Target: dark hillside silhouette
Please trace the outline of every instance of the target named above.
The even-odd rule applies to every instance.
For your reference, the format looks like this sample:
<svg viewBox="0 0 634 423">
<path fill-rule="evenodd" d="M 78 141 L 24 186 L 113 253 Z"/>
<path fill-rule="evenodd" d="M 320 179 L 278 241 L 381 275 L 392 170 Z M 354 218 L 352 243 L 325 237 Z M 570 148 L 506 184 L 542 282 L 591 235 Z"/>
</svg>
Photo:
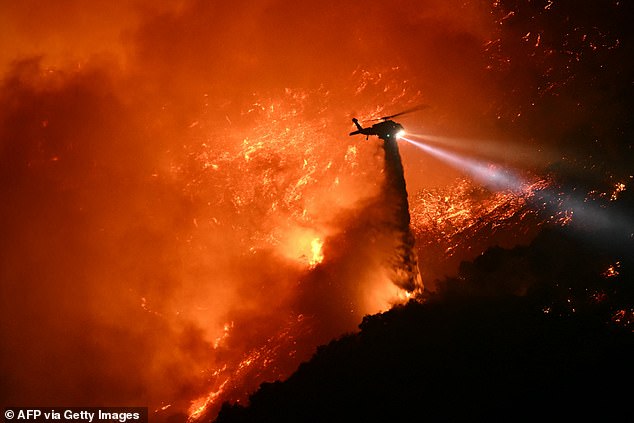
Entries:
<svg viewBox="0 0 634 423">
<path fill-rule="evenodd" d="M 630 263 L 621 267 L 627 269 L 614 278 L 605 277 L 601 272 L 610 260 L 609 252 L 593 250 L 576 242 L 567 229 L 545 230 L 531 245 L 508 250 L 493 247 L 473 262 L 462 264 L 458 277 L 444 282 L 444 288 L 421 303 L 415 301 L 381 314 L 366 317 L 360 325 L 360 333 L 345 336 L 322 347 L 286 381 L 264 384 L 252 397 L 249 407 L 225 404 L 216 422 L 347 422 L 462 421 L 475 418 L 520 421 L 534 417 L 564 419 L 593 416 L 605 420 L 630 411 L 629 385 L 634 378 L 634 326 L 614 317 L 621 304 L 632 304 Z"/>
</svg>

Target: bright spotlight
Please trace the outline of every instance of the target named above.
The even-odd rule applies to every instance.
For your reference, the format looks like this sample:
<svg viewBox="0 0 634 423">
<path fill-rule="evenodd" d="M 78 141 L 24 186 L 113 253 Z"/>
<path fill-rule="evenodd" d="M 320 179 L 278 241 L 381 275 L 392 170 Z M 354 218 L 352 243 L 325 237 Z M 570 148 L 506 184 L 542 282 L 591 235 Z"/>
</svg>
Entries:
<svg viewBox="0 0 634 423">
<path fill-rule="evenodd" d="M 473 178 L 490 187 L 501 189 L 521 190 L 525 183 L 521 178 L 513 173 L 510 169 L 506 169 L 498 165 L 473 159 L 421 142 L 415 141 L 405 137 L 400 138 L 418 148 L 458 169 L 465 171 Z"/>
<path fill-rule="evenodd" d="M 403 130 L 399 130 L 395 135 L 395 137 L 397 140 L 400 139 L 406 135 L 406 132 Z"/>
</svg>

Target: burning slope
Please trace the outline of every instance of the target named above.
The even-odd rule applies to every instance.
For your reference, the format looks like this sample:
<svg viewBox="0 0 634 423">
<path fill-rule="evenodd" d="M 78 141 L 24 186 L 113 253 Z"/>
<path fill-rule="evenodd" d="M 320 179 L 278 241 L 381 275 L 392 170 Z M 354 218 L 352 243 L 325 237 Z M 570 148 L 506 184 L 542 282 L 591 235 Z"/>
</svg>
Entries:
<svg viewBox="0 0 634 423">
<path fill-rule="evenodd" d="M 403 192 L 384 202 L 385 154 L 377 143 L 348 140 L 350 117 L 377 117 L 422 102 L 434 105 L 421 117 L 404 117 L 402 124 L 426 133 L 456 133 L 478 138 L 503 132 L 513 134 L 504 151 L 533 150 L 561 141 L 555 136 L 537 140 L 529 131 L 535 123 L 567 134 L 567 156 L 580 143 L 594 153 L 608 151 L 603 166 L 615 170 L 614 181 L 628 185 L 627 149 L 616 148 L 632 126 L 609 125 L 624 116 L 627 90 L 603 90 L 608 74 L 591 75 L 612 54 L 611 75 L 629 83 L 629 73 L 614 65 L 630 60 L 628 38 L 605 25 L 565 18 L 567 13 L 582 13 L 581 8 L 546 3 L 405 0 L 387 5 L 370 1 L 354 14 L 335 0 L 316 4 L 275 0 L 224 3 L 189 0 L 166 6 L 143 0 L 128 4 L 66 0 L 54 3 L 2 2 L 0 113 L 0 240 L 0 333 L 4 341 L 0 357 L 0 392 L 5 401 L 27 405 L 148 405 L 164 418 L 200 406 L 243 397 L 261 381 L 284 377 L 319 344 L 354 328 L 362 317 L 400 301 L 404 291 L 392 283 L 395 244 L 411 249 L 411 238 L 405 238 Z M 459 173 L 438 162 L 402 149 L 409 191 L 443 189 Z M 469 224 L 504 210 L 496 195 L 472 202 L 474 220 L 444 221 L 439 230 Z M 422 206 L 442 205 L 441 210 L 460 210 L 462 198 L 442 195 Z M 604 10 L 628 24 L 625 2 L 611 2 Z M 576 127 L 599 109 L 601 124 L 588 131 Z M 415 215 L 421 205 L 414 201 L 413 224 L 424 229 L 434 226 Z M 401 252 L 399 266 L 414 262 L 408 252 Z M 433 262 L 433 253 L 422 251 L 423 265 Z M 626 322 L 631 312 L 624 306 L 617 318 Z M 390 221 L 401 227 L 397 241 Z M 445 239 L 426 230 L 430 239 Z"/>
<path fill-rule="evenodd" d="M 557 253 L 562 234 L 551 234 L 534 245 L 513 250 L 487 252 L 456 281 L 453 289 L 424 303 L 414 302 L 364 319 L 359 333 L 342 337 L 320 348 L 315 356 L 286 381 L 263 385 L 252 397 L 250 407 L 225 405 L 216 422 L 366 421 L 370 422 L 483 418 L 507 419 L 512 416 L 578 418 L 617 419 L 630 408 L 629 392 L 620 388 L 622 381 L 634 377 L 631 355 L 634 351 L 633 332 L 607 324 L 604 304 L 575 304 L 576 310 L 568 304 L 565 297 L 559 297 L 564 291 L 546 293 L 540 289 L 551 285 L 549 278 L 556 275 L 566 286 L 574 285 L 576 277 L 574 257 L 581 251 L 570 249 L 562 267 L 546 269 L 531 261 L 531 257 Z M 521 297 L 508 295 L 508 285 L 519 286 L 528 276 L 535 284 L 529 293 Z M 544 308 L 544 301 L 552 301 L 562 308 Z M 526 266 L 519 271 L 518 264 Z"/>
<path fill-rule="evenodd" d="M 333 160 L 315 146 L 313 150 L 305 150 L 308 141 L 302 137 L 320 137 L 310 126 L 302 128 L 302 134 L 284 135 L 290 119 L 278 110 L 275 119 L 268 115 L 266 121 L 281 122 L 283 134 L 272 133 L 271 143 L 280 142 L 283 146 L 271 152 L 261 141 L 255 144 L 247 143 L 239 160 L 250 164 L 264 158 L 267 164 L 256 167 L 256 173 L 261 169 L 266 174 L 254 179 L 263 181 L 265 193 L 273 177 L 267 175 L 275 168 L 275 160 L 294 161 L 293 154 L 302 154 L 301 169 L 308 173 L 300 172 L 291 199 L 284 203 L 285 196 L 275 193 L 269 197 L 272 203 L 260 219 L 265 222 L 269 219 L 279 219 L 279 213 L 288 213 L 286 226 L 275 224 L 266 238 L 256 232 L 252 234 L 250 250 L 253 258 L 271 249 L 287 259 L 296 260 L 303 265 L 298 269 L 294 291 L 277 307 L 288 307 L 291 318 L 282 331 L 258 345 L 254 344 L 239 363 L 225 364 L 213 391 L 195 403 L 190 410 L 190 418 L 196 418 L 205 413 L 213 416 L 223 401 L 245 401 L 245 392 L 255 389 L 262 381 L 283 378 L 320 343 L 325 342 L 337 333 L 349 332 L 363 316 L 376 310 L 383 310 L 422 290 L 409 223 L 409 212 L 402 165 L 397 149 L 384 147 L 382 152 L 377 141 L 349 145 L 343 159 L 352 165 L 346 175 L 341 172 L 332 173 Z M 374 175 L 378 183 L 374 193 L 358 200 L 353 208 L 320 208 L 323 201 L 331 206 L 341 199 L 349 201 L 354 192 L 343 195 L 338 191 L 345 188 L 344 181 L 354 175 L 359 162 L 358 150 L 375 151 L 372 161 L 377 167 Z M 215 162 L 208 166 L 215 170 L 229 166 Z M 323 154 L 326 167 L 319 169 L 319 154 Z M 293 210 L 301 202 L 307 205 L 300 213 Z M 291 107 L 292 113 L 298 113 L 290 99 L 284 107 Z M 322 185 L 325 178 L 333 185 Z M 254 169 L 242 170 L 252 175 Z M 271 133 L 272 126 L 267 124 L 266 129 Z M 267 333 L 276 332 L 272 327 Z"/>
<path fill-rule="evenodd" d="M 89 406 L 97 397 L 109 403 L 147 403 L 160 414 L 177 413 L 189 408 L 189 402 L 206 392 L 191 410 L 223 400 L 239 400 L 263 381 L 284 377 L 319 344 L 353 328 L 364 315 L 382 310 L 405 298 L 403 290 L 391 282 L 395 246 L 404 226 L 394 220 L 393 202 L 402 192 L 387 195 L 382 171 L 386 159 L 378 143 L 343 142 L 332 131 L 339 117 L 321 104 L 337 103 L 325 92 L 285 90 L 279 99 L 256 98 L 248 107 L 219 119 L 205 109 L 185 125 L 173 122 L 165 111 L 153 116 L 143 102 L 129 104 L 117 91 L 134 82 L 89 66 L 71 73 L 46 69 L 37 60 L 22 63 L 4 83 L 5 114 L 2 129 L 3 140 L 20 139 L 21 144 L 7 142 L 3 151 L 3 179 L 8 197 L 2 209 L 5 239 L 13 248 L 3 250 L 3 298 L 20 298 L 24 289 L 37 294 L 6 304 L 7 319 L 3 329 L 11 338 L 3 365 L 34 377 L 9 377 L 5 391 L 15 401 L 38 400 L 53 405 L 67 397 Z M 73 358 L 56 368 L 40 358 L 53 354 Z M 29 339 L 38 339 L 44 349 L 20 354 Z M 110 389 L 130 373 L 125 390 Z M 28 323 L 34 315 L 49 323 L 36 327 Z M 75 380 L 77 388 L 58 386 L 66 379 Z M 45 372 L 47 382 L 39 385 L 32 382 Z M 85 323 L 79 327 L 67 319 L 79 319 Z M 55 309 L 60 319 L 46 319 Z M 123 345 L 117 355 L 111 352 L 115 345 Z"/>
<path fill-rule="evenodd" d="M 634 224 L 630 219 L 627 233 L 574 218 L 579 211 L 575 202 L 563 201 L 537 208 L 553 188 L 562 197 L 576 194 L 557 184 L 539 182 L 530 193 L 499 193 L 516 199 L 499 203 L 498 195 L 467 184 L 468 191 L 476 191 L 484 200 L 441 223 L 454 236 L 463 231 L 470 245 L 479 246 L 491 241 L 491 225 L 511 236 L 518 230 L 533 229 L 535 219 L 542 230 L 526 245 L 507 249 L 497 246 L 486 249 L 473 261 L 461 263 L 455 276 L 438 282 L 436 292 L 426 292 L 421 299 L 363 319 L 360 332 L 344 336 L 318 348 L 316 354 L 285 381 L 264 384 L 250 398 L 249 406 L 225 404 L 216 422 L 316 421 L 329 420 L 356 421 L 410 421 L 424 418 L 459 419 L 499 417 L 504 420 L 515 414 L 569 418 L 617 419 L 629 409 L 629 392 L 620 388 L 622 381 L 634 377 L 631 355 L 634 351 L 632 262 Z M 633 206 L 631 193 L 614 200 L 607 194 L 585 198 L 590 210 L 597 206 L 612 217 Z M 462 215 L 476 211 L 485 211 L 482 225 Z M 599 232 L 605 231 L 613 238 L 607 244 Z M 444 244 L 442 231 L 437 231 L 437 242 Z M 592 406 L 574 407 L 579 401 Z M 571 216 L 563 220 L 556 216 Z"/>
<path fill-rule="evenodd" d="M 540 212 L 544 207 L 536 204 L 536 198 L 541 190 L 549 189 L 550 181 L 534 178 L 518 191 L 508 190 L 492 191 L 467 179 L 460 179 L 445 188 L 426 189 L 417 192 L 412 201 L 412 223 L 418 246 L 422 272 L 428 289 L 435 290 L 436 282 L 447 276 L 454 275 L 461 261 L 473 259 L 491 246 L 496 245 L 509 247 L 530 242 L 544 222 Z M 553 214 L 558 219 L 565 215 L 565 211 L 561 210 Z"/>
</svg>

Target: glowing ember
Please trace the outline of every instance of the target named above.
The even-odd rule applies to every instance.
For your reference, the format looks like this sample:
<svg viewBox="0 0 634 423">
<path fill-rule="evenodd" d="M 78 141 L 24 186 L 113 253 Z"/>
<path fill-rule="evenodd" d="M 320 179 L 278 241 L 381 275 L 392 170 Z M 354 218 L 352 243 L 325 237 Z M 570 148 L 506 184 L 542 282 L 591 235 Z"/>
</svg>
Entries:
<svg viewBox="0 0 634 423">
<path fill-rule="evenodd" d="M 602 273 L 603 276 L 607 278 L 611 278 L 619 275 L 620 262 L 616 262 L 616 263 L 609 265 L 607 269 Z"/>
<path fill-rule="evenodd" d="M 634 332 L 634 309 L 620 309 L 615 312 L 612 317 L 613 322 L 618 325 L 630 329 Z"/>
<path fill-rule="evenodd" d="M 626 185 L 623 183 L 616 183 L 613 191 L 610 195 L 610 201 L 616 201 L 621 193 L 626 190 Z"/>
</svg>

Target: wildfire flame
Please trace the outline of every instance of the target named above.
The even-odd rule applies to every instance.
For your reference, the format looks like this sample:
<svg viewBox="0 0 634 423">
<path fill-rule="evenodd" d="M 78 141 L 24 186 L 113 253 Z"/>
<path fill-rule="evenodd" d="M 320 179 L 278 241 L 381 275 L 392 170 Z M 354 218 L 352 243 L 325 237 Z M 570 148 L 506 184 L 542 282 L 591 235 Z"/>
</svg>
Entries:
<svg viewBox="0 0 634 423">
<path fill-rule="evenodd" d="M 309 262 L 309 266 L 313 267 L 322 262 L 324 259 L 323 250 L 322 252 L 323 245 L 323 241 L 319 238 L 315 238 L 310 242 L 311 248 L 311 256 Z"/>
<path fill-rule="evenodd" d="M 287 309 L 292 316 L 301 315 L 301 320 L 291 316 L 277 333 L 243 351 L 244 357 L 239 361 L 221 365 L 222 371 L 209 371 L 213 377 L 212 390 L 192 403 L 188 413 L 192 421 L 212 412 L 224 401 L 245 401 L 247 393 L 261 382 L 283 377 L 317 345 L 321 336 L 332 337 L 340 331 L 351 330 L 365 314 L 382 311 L 396 303 L 407 301 L 413 293 L 395 285 L 388 271 L 394 264 L 389 246 L 373 245 L 375 236 L 379 235 L 386 240 L 399 236 L 390 228 L 391 212 L 390 204 L 405 193 L 398 192 L 384 202 L 373 178 L 381 182 L 385 158 L 377 153 L 377 144 L 348 144 L 337 141 L 330 142 L 323 132 L 324 124 L 300 119 L 312 98 L 326 95 L 319 92 L 302 92 L 286 89 L 283 102 L 260 98 L 242 115 L 252 120 L 248 135 L 234 134 L 242 139 L 240 151 L 215 153 L 204 142 L 198 152 L 191 152 L 195 173 L 182 167 L 175 168 L 176 175 L 194 181 L 189 194 L 214 193 L 206 188 L 226 179 L 222 174 L 236 172 L 248 176 L 228 200 L 217 200 L 216 205 L 234 210 L 233 227 L 241 234 L 239 243 L 255 258 L 272 254 L 290 277 L 285 284 L 290 288 L 280 292 L 279 307 Z M 341 313 L 349 316 L 325 334 L 314 337 L 307 334 L 324 330 L 317 327 L 316 312 L 295 302 L 298 295 L 316 295 L 302 293 L 302 289 L 318 289 L 316 299 L 333 302 L 334 297 L 326 298 L 319 292 L 324 281 L 314 278 L 332 268 L 343 274 L 330 276 L 340 289 Z M 329 252 L 336 242 L 351 244 L 369 259 L 361 273 L 354 267 L 355 253 Z M 232 342 L 232 334 L 239 330 L 234 322 L 229 333 L 226 324 L 224 333 L 214 339 L 214 348 L 218 350 Z M 202 221 L 214 226 L 220 221 L 213 215 L 195 217 L 199 229 Z M 360 207 L 372 212 L 360 218 L 353 215 L 360 204 L 372 204 Z M 193 127 L 197 130 L 206 126 L 199 123 Z M 364 73 L 362 78 L 370 78 L 370 73 Z M 360 284 L 358 288 L 346 284 Z"/>
</svg>

